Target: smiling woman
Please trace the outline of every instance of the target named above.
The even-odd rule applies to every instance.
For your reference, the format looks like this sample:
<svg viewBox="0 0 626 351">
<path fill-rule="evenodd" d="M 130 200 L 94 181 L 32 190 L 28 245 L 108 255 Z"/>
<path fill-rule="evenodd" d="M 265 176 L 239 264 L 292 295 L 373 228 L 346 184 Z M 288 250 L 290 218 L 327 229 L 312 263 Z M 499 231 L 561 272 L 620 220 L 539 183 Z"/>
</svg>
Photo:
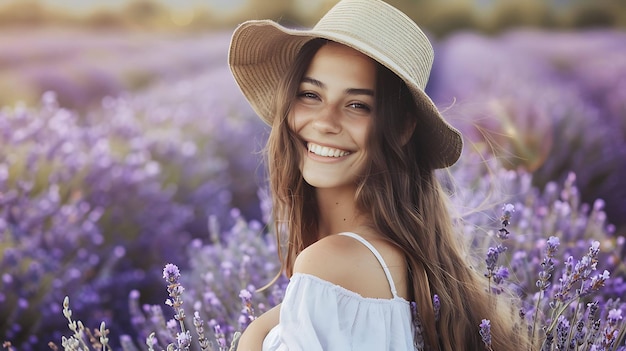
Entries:
<svg viewBox="0 0 626 351">
<path fill-rule="evenodd" d="M 322 187 L 330 191 L 333 195 L 329 201 L 333 202 L 340 189 L 347 190 L 346 195 L 351 198 L 356 190 L 356 178 L 363 173 L 367 157 L 366 142 L 373 118 L 374 94 L 376 75 L 375 65 L 373 60 L 351 48 L 334 43 L 329 43 L 321 47 L 313 59 L 303 79 L 291 112 L 290 120 L 291 128 L 303 142 L 301 171 L 305 181 L 310 185 L 318 188 L 318 201 Z"/>
<path fill-rule="evenodd" d="M 463 247 L 450 217 L 447 197 L 438 183 L 434 170 L 452 165 L 461 157 L 462 141 L 460 133 L 446 122 L 424 90 L 434 57 L 431 44 L 416 24 L 400 11 L 379 0 L 342 0 L 310 30 L 291 30 L 270 21 L 248 21 L 236 29 L 231 42 L 229 61 L 234 77 L 253 108 L 272 127 L 266 148 L 278 248 L 286 241 L 286 253 L 280 253 L 284 270 L 290 279 L 283 302 L 251 323 L 240 339 L 239 350 L 437 350 L 484 349 L 478 329 L 483 319 L 489 319 L 493 350 L 525 350 L 528 337 L 515 328 L 510 307 L 518 303 L 505 295 L 490 295 L 485 281 Z M 435 312 L 432 300 L 437 299 L 441 307 Z"/>
</svg>

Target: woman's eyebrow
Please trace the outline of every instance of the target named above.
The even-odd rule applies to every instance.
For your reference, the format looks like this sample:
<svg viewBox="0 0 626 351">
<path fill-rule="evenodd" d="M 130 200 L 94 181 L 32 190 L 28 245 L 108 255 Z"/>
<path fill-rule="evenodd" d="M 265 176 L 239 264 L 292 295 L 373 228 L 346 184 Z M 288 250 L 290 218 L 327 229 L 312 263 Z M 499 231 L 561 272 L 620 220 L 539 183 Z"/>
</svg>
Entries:
<svg viewBox="0 0 626 351">
<path fill-rule="evenodd" d="M 310 77 L 305 77 L 302 79 L 302 83 L 308 83 L 316 86 L 322 89 L 326 89 L 326 88 L 325 84 L 318 80 Z"/>
<path fill-rule="evenodd" d="M 370 89 L 360 88 L 349 88 L 345 90 L 345 93 L 349 95 L 361 95 L 374 96 L 374 90 Z M 308 83 L 316 86 L 322 89 L 326 89 L 326 85 L 322 82 L 316 79 L 306 76 L 308 77 L 303 77 L 302 82 L 303 83 Z"/>
<path fill-rule="evenodd" d="M 369 96 L 374 97 L 374 90 L 370 89 L 354 88 L 350 88 L 345 90 L 346 94 L 351 95 L 365 95 Z"/>
</svg>

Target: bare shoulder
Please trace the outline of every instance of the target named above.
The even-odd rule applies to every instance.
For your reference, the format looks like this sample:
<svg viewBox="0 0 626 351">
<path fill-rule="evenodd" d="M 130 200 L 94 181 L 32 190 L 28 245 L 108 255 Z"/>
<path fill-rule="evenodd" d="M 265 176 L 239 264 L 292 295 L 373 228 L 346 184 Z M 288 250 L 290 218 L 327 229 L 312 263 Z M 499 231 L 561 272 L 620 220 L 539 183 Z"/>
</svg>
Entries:
<svg viewBox="0 0 626 351">
<path fill-rule="evenodd" d="M 331 235 L 319 240 L 305 249 L 297 256 L 294 266 L 294 272 L 311 274 L 332 282 L 337 283 L 337 280 L 342 280 L 344 275 L 349 275 L 356 267 L 355 261 L 363 254 L 357 245 L 363 245 L 351 238 L 340 235 Z"/>
<path fill-rule="evenodd" d="M 368 248 L 360 242 L 350 237 L 342 235 L 330 235 L 314 243 L 301 252 L 296 259 L 293 272 L 313 275 L 357 293 L 365 297 L 388 298 L 392 297 L 385 273 L 380 263 Z M 392 245 L 381 240 L 367 240 L 380 252 L 392 272 L 396 286 L 400 292 L 398 284 L 403 285 L 406 278 L 406 267 L 404 259 L 398 251 L 391 248 Z"/>
</svg>

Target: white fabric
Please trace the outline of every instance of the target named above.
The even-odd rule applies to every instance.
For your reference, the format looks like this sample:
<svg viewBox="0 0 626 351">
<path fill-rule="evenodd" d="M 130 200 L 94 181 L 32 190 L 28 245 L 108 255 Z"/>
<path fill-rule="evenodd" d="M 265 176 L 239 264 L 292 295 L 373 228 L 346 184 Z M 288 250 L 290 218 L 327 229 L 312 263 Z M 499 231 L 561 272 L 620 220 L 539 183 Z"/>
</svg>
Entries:
<svg viewBox="0 0 626 351">
<path fill-rule="evenodd" d="M 378 251 L 361 237 L 353 233 L 347 233 L 352 237 L 364 243 L 377 257 L 385 269 L 394 297 L 390 299 L 367 298 L 349 290 L 312 275 L 299 273 L 293 275 L 287 287 L 281 308 L 279 324 L 270 331 L 263 343 L 263 351 L 305 350 L 310 351 L 345 351 L 349 350 L 370 351 L 403 351 L 414 350 L 412 317 L 409 302 L 396 295 L 393 281 Z"/>
</svg>

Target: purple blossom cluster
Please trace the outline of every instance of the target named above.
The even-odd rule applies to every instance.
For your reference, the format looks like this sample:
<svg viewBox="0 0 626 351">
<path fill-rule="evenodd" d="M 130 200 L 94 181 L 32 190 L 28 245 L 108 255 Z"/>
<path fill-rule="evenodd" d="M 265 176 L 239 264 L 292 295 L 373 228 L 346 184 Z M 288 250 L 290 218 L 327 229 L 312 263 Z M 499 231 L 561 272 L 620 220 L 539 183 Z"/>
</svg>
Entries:
<svg viewBox="0 0 626 351">
<path fill-rule="evenodd" d="M 621 300 L 626 290 L 623 262 L 614 260 L 624 246 L 624 237 L 610 239 L 613 235 L 610 231 L 598 232 L 585 231 L 578 237 L 565 237 L 576 245 L 568 247 L 562 259 L 558 256 L 561 240 L 553 235 L 545 241 L 536 235 L 532 240 L 542 252 L 529 256 L 528 248 L 518 246 L 520 242 L 526 242 L 528 238 L 509 244 L 516 249 L 509 257 L 508 263 L 515 273 L 515 278 L 501 283 L 522 297 L 523 304 L 519 312 L 523 325 L 529 325 L 529 334 L 534 343 L 531 349 L 552 350 L 577 349 L 588 350 L 626 350 L 626 323 L 621 322 L 621 313 L 626 310 L 626 301 Z M 491 350 L 490 322 L 484 320 L 479 331 L 487 349 Z M 492 279 L 494 245 L 487 249 L 485 261 L 486 277 Z M 571 183 L 566 183 L 561 195 L 562 199 L 571 199 L 570 195 L 576 192 Z M 506 204 L 503 209 L 503 224 L 509 223 L 511 204 Z M 567 227 L 557 226 L 554 231 L 572 235 L 581 234 L 569 231 Z M 597 240 L 603 240 L 605 249 L 609 250 L 609 254 L 601 259 L 600 252 L 601 243 Z M 519 231 L 519 235 L 533 235 L 524 231 L 524 227 L 517 227 L 513 232 Z M 620 274 L 615 278 L 610 276 L 609 269 Z M 535 290 L 526 279 L 535 279 Z M 504 244 L 499 241 L 496 247 L 501 248 Z M 597 206 L 594 211 L 601 212 L 601 208 Z M 599 270 L 599 264 L 606 269 Z M 538 199 L 534 198 L 532 203 L 536 203 Z M 497 293 L 503 291 L 491 289 Z"/>
<path fill-rule="evenodd" d="M 486 163 L 480 156 L 468 154 L 452 172 L 457 182 L 457 191 L 451 199 L 464 224 L 465 236 L 472 246 L 485 257 L 485 273 L 493 272 L 496 266 L 494 259 L 495 253 L 505 253 L 498 255 L 498 264 L 507 267 L 512 280 L 516 281 L 516 290 L 531 295 L 542 289 L 554 288 L 554 280 L 560 277 L 569 256 L 579 259 L 587 254 L 591 242 L 597 242 L 601 250 L 594 259 L 594 269 L 611 272 L 612 278 L 606 282 L 603 295 L 617 298 L 626 294 L 626 268 L 621 258 L 626 249 L 626 239 L 617 233 L 614 225 L 608 222 L 603 200 L 597 200 L 592 204 L 583 203 L 576 184 L 576 176 L 572 172 L 563 183 L 550 182 L 542 189 L 532 186 L 532 175 L 522 170 L 514 171 L 501 168 L 492 160 Z M 506 209 L 501 207 L 503 203 L 513 206 L 515 210 L 510 213 L 505 227 Z M 487 230 L 497 221 L 501 223 L 499 230 Z M 561 253 L 557 255 L 556 247 L 560 247 Z M 489 199 L 484 194 L 493 194 Z M 506 235 L 501 235 L 504 228 Z M 538 276 L 542 282 L 537 283 Z"/>
<path fill-rule="evenodd" d="M 541 233 L 524 231 L 518 222 L 523 220 L 523 206 L 508 203 L 501 207 L 500 227 L 487 242 L 508 247 L 498 259 L 515 273 L 511 278 L 505 277 L 498 284 L 520 294 L 524 303 L 519 313 L 528 330 L 537 341 L 531 350 L 558 350 L 569 349 L 592 350 L 626 350 L 626 324 L 622 318 L 626 305 L 619 297 L 624 296 L 623 268 L 610 259 L 611 255 L 602 256 L 600 251 L 620 249 L 625 243 L 618 239 L 610 243 L 612 235 L 604 222 L 599 226 L 605 230 L 590 232 L 583 238 L 569 237 L 581 243 L 564 249 L 561 240 L 554 236 L 544 240 Z M 226 351 L 235 343 L 240 332 L 259 314 L 280 302 L 287 282 L 283 276 L 269 289 L 258 293 L 257 288 L 270 281 L 279 268 L 274 241 L 258 221 L 245 221 L 238 211 L 233 211 L 234 225 L 226 231 L 220 231 L 215 220 L 210 222 L 211 234 L 210 241 L 204 244 L 198 239 L 191 242 L 188 248 L 191 269 L 182 272 L 175 266 L 168 263 L 163 271 L 170 297 L 165 303 L 173 308 L 173 318 L 166 317 L 167 313 L 158 305 L 140 305 L 137 292 L 130 295 L 134 327 L 141 332 L 135 343 L 140 346 L 145 338 L 154 349 L 164 349 L 168 343 L 178 343 L 178 349 L 185 349 L 190 343 L 199 345 L 200 349 Z M 487 350 L 492 350 L 491 322 L 485 319 L 477 328 Z M 524 199 L 530 203 L 539 204 L 543 201 L 538 192 L 530 192 Z M 556 232 L 567 233 L 567 220 L 556 220 L 553 228 Z M 441 304 L 437 295 L 432 299 L 436 317 Z M 562 197 L 574 191 L 566 183 L 561 190 Z M 605 270 L 600 274 L 599 266 L 615 269 L 617 277 Z M 519 269 L 520 257 L 524 257 L 528 272 Z M 206 333 L 203 327 L 206 320 L 213 333 Z M 196 333 L 192 336 L 187 326 L 195 325 Z M 473 249 L 480 250 L 478 244 L 486 241 L 476 240 Z M 523 245 L 527 242 L 533 243 L 534 251 Z M 187 302 L 188 312 L 182 309 L 182 300 Z M 129 340 L 124 349 L 132 349 Z M 514 184 L 517 179 L 510 177 L 509 182 Z M 585 213 L 582 217 L 592 217 Z"/>
<path fill-rule="evenodd" d="M 178 342 L 180 350 L 181 334 L 187 346 L 189 331 L 188 326 L 194 325 L 197 335 L 190 338 L 204 350 L 227 350 L 240 333 L 259 315 L 282 301 L 287 279 L 281 275 L 274 238 L 266 232 L 259 221 L 247 221 L 235 210 L 231 213 L 235 224 L 226 231 L 221 231 L 215 220 L 210 221 L 211 235 L 207 243 L 197 238 L 188 245 L 189 269 L 182 274 L 176 265 L 167 264 L 163 271 L 163 276 L 167 283 L 170 298 L 164 303 L 174 309 L 173 319 L 166 317 L 167 313 L 160 305 L 140 304 L 138 292 L 131 293 L 130 305 L 133 327 L 137 331 L 136 344 L 142 346 L 143 340 L 150 339 L 154 349 L 165 348 L 168 344 Z M 270 288 L 261 289 L 273 280 L 277 279 Z M 205 324 L 212 328 L 208 333 L 204 328 Z"/>
<path fill-rule="evenodd" d="M 8 340 L 21 350 L 33 350 L 53 339 L 66 350 L 110 347 L 131 350 L 199 349 L 227 350 L 238 335 L 254 318 L 281 301 L 287 278 L 279 274 L 277 250 L 269 220 L 270 206 L 256 152 L 261 149 L 267 131 L 240 96 L 225 65 L 203 65 L 197 57 L 205 57 L 206 52 L 189 50 L 183 62 L 196 62 L 201 73 L 189 78 L 179 71 L 140 92 L 103 98 L 100 105 L 78 113 L 58 105 L 63 93 L 46 93 L 36 109 L 20 105 L 0 109 L 0 341 Z M 499 293 L 509 288 L 524 299 L 521 315 L 544 342 L 535 349 L 560 349 L 575 344 L 585 350 L 623 350 L 626 283 L 624 224 L 624 151 L 624 76 L 622 33 L 595 32 L 565 35 L 516 32 L 492 39 L 462 33 L 439 43 L 438 57 L 429 88 L 454 124 L 461 126 L 470 143 L 461 161 L 450 170 L 455 182 L 442 178 L 453 194 L 452 203 L 469 245 L 483 257 L 484 270 L 492 291 Z M 491 347 L 489 320 L 476 327 L 487 347 Z M 227 41 L 216 42 L 211 57 L 224 58 Z M 200 37 L 181 43 L 179 54 L 187 47 L 199 46 Z M 174 62 L 165 55 L 155 67 L 168 71 L 163 62 Z M 69 321 L 74 337 L 61 337 Z M 495 144 L 498 158 L 485 157 Z M 449 109 L 444 96 L 458 99 Z M 74 314 L 69 307 L 63 296 L 71 296 Z M 276 283 L 263 291 L 257 291 L 276 278 Z M 44 50 L 35 55 L 54 55 Z"/>
<path fill-rule="evenodd" d="M 23 340 L 22 349 L 28 350 L 36 343 L 57 333 L 64 321 L 52 317 L 59 316 L 58 302 L 64 294 L 74 293 L 74 307 L 77 312 L 91 311 L 91 321 L 110 320 L 112 313 L 123 306 L 119 292 L 132 286 L 149 284 L 154 268 L 150 266 L 152 260 L 181 252 L 183 248 L 168 244 L 170 234 L 184 235 L 184 226 L 191 214 L 190 206 L 174 201 L 172 192 L 165 189 L 159 176 L 159 165 L 139 150 L 114 150 L 122 144 L 117 142 L 101 127 L 84 125 L 77 114 L 57 106 L 54 93 L 46 93 L 40 110 L 19 107 L 0 111 L 0 179 L 0 251 L 2 255 L 0 307 L 0 334 L 4 339 Z"/>
<path fill-rule="evenodd" d="M 151 33 L 103 31 L 60 29 L 29 27 L 15 29 L 4 28 L 0 35 L 2 46 L 0 53 L 0 91 L 4 91 L 0 99 L 0 106 L 17 99 L 33 103 L 46 91 L 55 91 L 61 104 L 65 107 L 84 112 L 98 105 L 103 96 L 116 96 L 122 93 L 144 89 L 156 82 L 174 83 L 225 61 L 228 33 L 209 33 L 185 34 L 160 32 L 158 36 Z"/>
<path fill-rule="evenodd" d="M 83 116 L 60 107 L 54 93 L 45 93 L 38 109 L 20 105 L 0 111 L 0 251 L 2 259 L 0 290 L 0 340 L 11 340 L 23 350 L 30 350 L 43 340 L 57 339 L 64 323 L 59 314 L 58 301 L 71 292 L 79 294 L 72 297 L 75 313 L 89 315 L 84 322 L 92 324 L 104 319 L 116 335 L 121 330 L 130 328 L 126 300 L 129 291 L 137 288 L 148 301 L 160 301 L 163 295 L 157 279 L 163 261 L 179 262 L 185 267 L 185 248 L 193 237 L 208 237 L 207 220 L 212 215 L 225 225 L 230 225 L 229 208 L 240 206 L 252 218 L 263 216 L 258 206 L 256 177 L 259 161 L 253 150 L 264 129 L 240 103 L 218 104 L 219 95 L 210 99 L 202 96 L 202 89 L 215 91 L 214 82 L 228 71 L 217 69 L 198 81 L 186 81 L 170 87 L 157 86 L 141 95 L 104 99 L 101 108 Z M 232 142 L 231 138 L 246 140 L 249 144 Z"/>
<path fill-rule="evenodd" d="M 591 203 L 600 197 L 607 203 L 606 212 L 612 222 L 626 232 L 626 187 L 622 186 L 626 173 L 626 121 L 626 60 L 620 59 L 626 55 L 626 32 L 600 31 L 549 33 L 529 30 L 518 30 L 492 37 L 464 32 L 455 34 L 438 43 L 436 49 L 437 55 L 428 91 L 455 125 L 460 125 L 473 148 L 490 152 L 494 151 L 501 163 L 509 169 L 522 168 L 533 174 L 532 183 L 541 189 L 551 181 L 564 181 L 571 171 L 577 175 L 577 185 L 585 202 Z"/>
</svg>

